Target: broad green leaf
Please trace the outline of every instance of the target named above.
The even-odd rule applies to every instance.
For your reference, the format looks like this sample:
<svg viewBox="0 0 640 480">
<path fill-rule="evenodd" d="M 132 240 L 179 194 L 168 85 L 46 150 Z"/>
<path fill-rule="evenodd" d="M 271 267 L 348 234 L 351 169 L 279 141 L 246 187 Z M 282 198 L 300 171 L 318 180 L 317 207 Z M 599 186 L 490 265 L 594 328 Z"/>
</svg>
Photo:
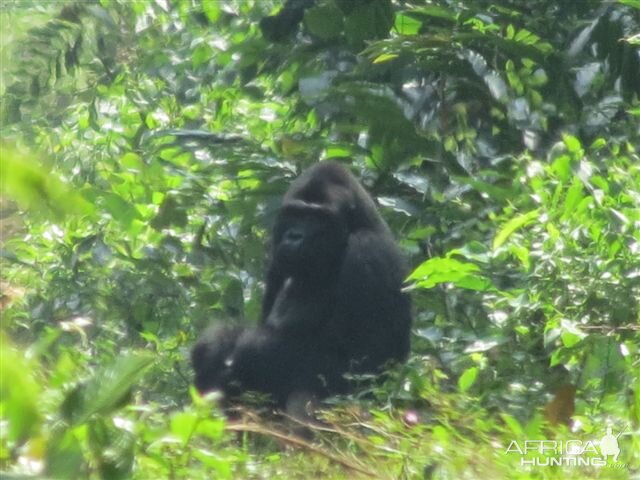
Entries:
<svg viewBox="0 0 640 480">
<path fill-rule="evenodd" d="M 579 140 L 575 136 L 566 134 L 563 137 L 563 141 L 569 152 L 574 154 L 581 151 L 582 146 Z"/>
<path fill-rule="evenodd" d="M 140 215 L 134 205 L 126 201 L 120 196 L 114 193 L 107 192 L 102 195 L 102 202 L 106 211 L 116 220 L 120 222 L 125 226 L 128 227 L 134 219 L 140 218 Z"/>
<path fill-rule="evenodd" d="M 195 432 L 198 422 L 200 421 L 198 415 L 194 412 L 188 411 L 190 412 L 179 412 L 173 415 L 171 419 L 171 432 L 186 444 L 186 443 Z"/>
<path fill-rule="evenodd" d="M 409 281 L 415 281 L 415 285 L 419 288 L 429 289 L 441 283 L 452 283 L 461 288 L 483 291 L 494 287 L 490 280 L 482 276 L 479 272 L 479 268 L 476 264 L 462 262 L 451 258 L 438 258 L 430 259 L 420 265 L 408 278 Z"/>
<path fill-rule="evenodd" d="M 24 442 L 34 434 L 41 420 L 41 412 L 39 406 L 39 398 L 42 393 L 40 387 L 34 377 L 32 369 L 33 364 L 27 360 L 24 354 L 15 349 L 6 338 L 4 333 L 0 333 L 0 346 L 2 350 L 0 362 L 0 411 L 2 415 L 2 421 L 7 423 L 3 428 L 6 432 L 7 438 L 14 442 Z"/>
<path fill-rule="evenodd" d="M 537 209 L 517 216 L 508 221 L 496 235 L 494 239 L 492 247 L 494 250 L 498 248 L 518 229 L 532 222 L 538 218 L 540 213 L 539 209 Z"/>
<path fill-rule="evenodd" d="M 325 40 L 329 40 L 337 37 L 342 33 L 344 20 L 342 12 L 332 3 L 328 3 L 311 8 L 306 11 L 304 15 L 304 22 L 308 30 L 314 35 Z"/>
<path fill-rule="evenodd" d="M 63 479 L 68 479 L 81 478 L 83 471 L 86 471 L 86 461 L 83 454 L 83 450 L 80 439 L 86 428 L 82 427 L 70 429 L 55 429 L 46 446 L 45 459 L 47 470 L 47 477 Z"/>
<path fill-rule="evenodd" d="M 225 422 L 224 418 L 220 417 L 219 418 L 211 417 L 209 412 L 209 416 L 207 418 L 201 419 L 197 426 L 196 432 L 200 435 L 202 435 L 212 440 L 217 440 L 222 438 L 224 434 Z"/>
<path fill-rule="evenodd" d="M 31 209 L 34 214 L 42 214 L 52 216 L 57 220 L 61 220 L 68 214 L 76 214 L 91 215 L 94 211 L 93 206 L 69 186 L 34 160 L 28 152 L 19 152 L 0 143 L 0 192 L 19 203 L 25 208 Z"/>
<path fill-rule="evenodd" d="M 121 356 L 109 365 L 100 369 L 89 380 L 80 383 L 67 394 L 62 406 L 63 415 L 69 420 L 77 424 L 84 423 L 93 415 L 108 415 L 126 403 L 132 387 L 144 374 L 146 369 L 155 361 L 154 356 L 146 354 L 130 354 Z"/>
<path fill-rule="evenodd" d="M 208 20 L 213 24 L 217 22 L 220 16 L 221 12 L 220 3 L 215 0 L 202 0 L 202 9 Z"/>
<path fill-rule="evenodd" d="M 574 333 L 567 331 L 563 331 L 561 334 L 561 338 L 562 342 L 565 347 L 571 347 L 577 344 L 581 341 L 581 337 L 578 335 Z"/>
<path fill-rule="evenodd" d="M 461 392 L 465 392 L 475 383 L 479 371 L 478 367 L 471 367 L 463 372 L 463 373 L 458 380 L 458 387 Z"/>
<path fill-rule="evenodd" d="M 401 35 L 416 35 L 420 30 L 422 26 L 422 22 L 416 19 L 411 16 L 400 13 L 396 15 L 395 20 L 394 27 L 397 32 Z"/>
<path fill-rule="evenodd" d="M 563 218 L 569 218 L 576 214 L 576 209 L 578 205 L 583 199 L 583 190 L 584 188 L 582 183 L 579 179 L 575 178 L 572 185 L 568 190 L 564 203 Z"/>
<path fill-rule="evenodd" d="M 622 4 L 627 5 L 636 9 L 640 9 L 640 0 L 618 0 L 618 2 Z"/>
<path fill-rule="evenodd" d="M 409 277 L 409 279 L 417 279 L 440 273 L 444 275 L 451 273 L 452 277 L 461 273 L 465 274 L 479 271 L 479 267 L 475 264 L 462 262 L 454 259 L 437 257 L 426 261 L 416 268 L 413 273 Z"/>
<path fill-rule="evenodd" d="M 569 155 L 565 154 L 559 154 L 553 161 L 551 165 L 552 170 L 561 180 L 566 181 L 571 175 L 571 159 Z"/>
<path fill-rule="evenodd" d="M 366 41 L 385 37 L 388 33 L 393 24 L 394 16 L 390 0 L 371 0 L 365 4 L 357 3 L 351 12 L 346 18 L 345 25 L 345 32 L 350 44 L 360 47 Z"/>
<path fill-rule="evenodd" d="M 579 343 L 583 339 L 587 336 L 578 326 L 575 322 L 563 318 L 560 325 L 561 331 L 560 337 L 564 346 L 567 347 L 571 347 Z"/>
<path fill-rule="evenodd" d="M 120 165 L 128 170 L 138 173 L 141 172 L 144 165 L 142 159 L 138 154 L 132 152 L 128 152 L 120 158 Z"/>
<path fill-rule="evenodd" d="M 599 150 L 606 146 L 607 142 L 604 138 L 600 137 L 593 141 L 589 148 L 592 150 Z"/>
<path fill-rule="evenodd" d="M 196 69 L 205 64 L 212 59 L 214 53 L 210 46 L 205 44 L 201 44 L 194 48 L 191 59 L 193 67 Z"/>
</svg>

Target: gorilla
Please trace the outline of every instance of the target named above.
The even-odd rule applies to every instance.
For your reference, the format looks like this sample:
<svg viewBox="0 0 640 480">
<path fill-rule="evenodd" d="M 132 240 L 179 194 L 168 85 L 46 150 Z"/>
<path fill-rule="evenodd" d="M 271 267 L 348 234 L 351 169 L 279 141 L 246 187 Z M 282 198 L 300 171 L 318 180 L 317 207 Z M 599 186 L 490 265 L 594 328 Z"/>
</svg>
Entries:
<svg viewBox="0 0 640 480">
<path fill-rule="evenodd" d="M 235 397 L 249 390 L 269 394 L 278 405 L 286 405 L 290 398 L 301 394 L 319 398 L 348 391 L 350 386 L 345 374 L 375 374 L 389 361 L 405 361 L 410 347 L 411 307 L 409 298 L 401 289 L 407 271 L 389 228 L 378 212 L 372 199 L 351 173 L 338 163 L 324 161 L 315 164 L 293 182 L 283 198 L 272 233 L 272 247 L 260 322 L 256 328 L 218 327 L 206 330 L 190 353 L 198 391 L 222 390 L 226 397 Z"/>
</svg>

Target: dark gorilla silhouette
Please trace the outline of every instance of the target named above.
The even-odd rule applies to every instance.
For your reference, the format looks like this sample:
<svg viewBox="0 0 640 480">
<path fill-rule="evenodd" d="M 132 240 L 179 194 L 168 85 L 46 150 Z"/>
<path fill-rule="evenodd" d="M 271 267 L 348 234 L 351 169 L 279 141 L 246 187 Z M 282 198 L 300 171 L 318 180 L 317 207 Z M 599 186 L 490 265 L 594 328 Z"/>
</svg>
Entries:
<svg viewBox="0 0 640 480">
<path fill-rule="evenodd" d="M 402 258 L 388 227 L 379 214 L 372 199 L 354 177 L 342 166 L 333 162 L 320 162 L 307 170 L 293 182 L 283 199 L 272 234 L 272 249 L 260 324 L 256 328 L 218 327 L 206 331 L 193 348 L 192 355 L 196 387 L 201 391 L 219 389 L 231 397 L 250 390 L 269 394 L 282 406 L 293 395 L 305 394 L 320 397 L 347 391 L 349 386 L 344 373 L 375 373 L 388 361 L 404 361 L 409 353 L 411 318 L 409 297 L 400 290 L 406 274 Z"/>
</svg>

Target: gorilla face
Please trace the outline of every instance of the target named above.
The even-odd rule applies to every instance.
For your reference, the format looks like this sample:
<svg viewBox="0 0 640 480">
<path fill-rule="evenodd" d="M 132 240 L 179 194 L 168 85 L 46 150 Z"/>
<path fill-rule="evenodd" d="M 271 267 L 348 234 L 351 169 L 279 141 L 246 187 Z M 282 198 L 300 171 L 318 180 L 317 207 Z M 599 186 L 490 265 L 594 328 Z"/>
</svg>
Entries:
<svg viewBox="0 0 640 480">
<path fill-rule="evenodd" d="M 273 240 L 274 244 L 273 253 L 273 262 L 285 277 L 293 277 L 302 280 L 312 278 L 327 278 L 338 264 L 347 244 L 348 232 L 348 227 L 344 218 L 337 212 L 320 205 L 306 203 L 298 201 L 293 201 L 283 205 L 274 230 Z"/>
<path fill-rule="evenodd" d="M 260 324 L 252 329 L 221 329 L 204 334 L 192 349 L 192 361 L 196 375 L 196 386 L 202 391 L 218 388 L 230 397 L 247 389 L 270 394 L 281 406 L 300 393 L 322 396 L 345 391 L 349 384 L 343 375 L 347 373 L 376 373 L 388 360 L 403 361 L 409 353 L 411 318 L 410 299 L 401 291 L 406 272 L 401 255 L 386 224 L 379 214 L 372 199 L 354 177 L 342 166 L 333 162 L 318 162 L 293 182 L 285 195 L 272 232 L 271 261 L 267 272 Z"/>
</svg>

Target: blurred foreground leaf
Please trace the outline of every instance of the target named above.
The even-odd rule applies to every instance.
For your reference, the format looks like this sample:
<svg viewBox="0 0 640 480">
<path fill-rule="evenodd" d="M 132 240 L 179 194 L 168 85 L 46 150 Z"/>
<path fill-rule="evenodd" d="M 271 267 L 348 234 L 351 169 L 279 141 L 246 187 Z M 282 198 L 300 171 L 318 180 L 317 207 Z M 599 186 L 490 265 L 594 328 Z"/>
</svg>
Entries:
<svg viewBox="0 0 640 480">
<path fill-rule="evenodd" d="M 85 422 L 89 417 L 95 414 L 103 415 L 108 414 L 119 408 L 128 401 L 131 387 L 143 376 L 145 370 L 153 361 L 153 357 L 146 354 L 133 354 L 120 357 L 112 364 L 99 370 L 91 379 L 76 386 L 66 397 L 62 406 L 63 415 L 72 422 L 77 423 Z"/>
<path fill-rule="evenodd" d="M 38 399 L 41 392 L 39 386 L 34 378 L 30 367 L 25 357 L 18 352 L 8 341 L 4 335 L 0 335 L 0 408 L 2 423 L 8 422 L 7 432 L 10 440 L 19 442 L 29 437 L 40 420 L 40 415 L 38 409 Z"/>
<path fill-rule="evenodd" d="M 40 165 L 30 155 L 0 144 L 0 193 L 14 199 L 24 208 L 30 209 L 33 213 L 40 212 L 44 215 L 53 215 L 54 219 L 60 220 L 67 214 L 90 214 L 94 211 L 92 205 L 86 201 L 77 193 L 72 191 L 70 187 Z"/>
</svg>

